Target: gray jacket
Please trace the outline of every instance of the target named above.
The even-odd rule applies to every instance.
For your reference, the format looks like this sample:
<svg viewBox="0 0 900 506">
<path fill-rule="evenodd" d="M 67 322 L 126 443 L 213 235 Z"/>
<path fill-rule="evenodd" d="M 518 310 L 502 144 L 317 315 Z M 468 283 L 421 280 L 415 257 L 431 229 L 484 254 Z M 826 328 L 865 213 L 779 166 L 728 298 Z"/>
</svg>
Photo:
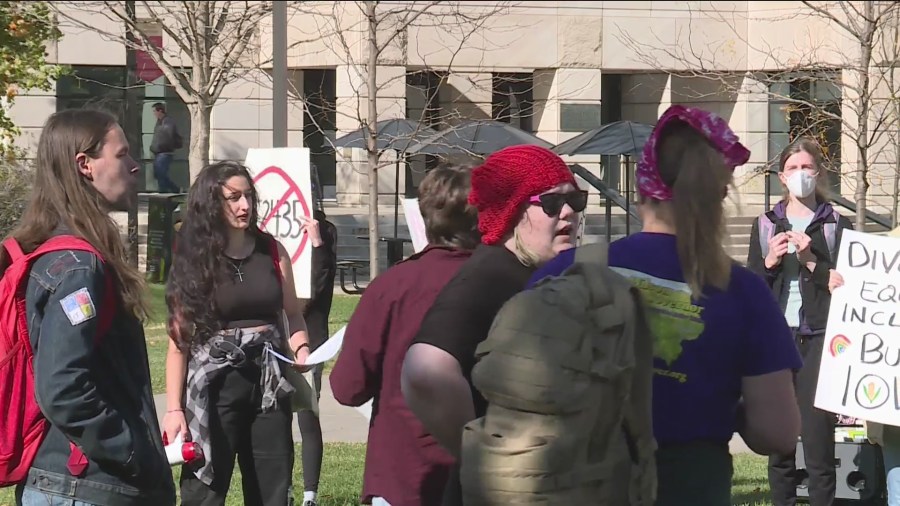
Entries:
<svg viewBox="0 0 900 506">
<path fill-rule="evenodd" d="M 175 121 L 169 116 L 165 116 L 157 121 L 154 132 L 150 148 L 151 152 L 155 154 L 164 153 L 171 153 L 180 147 L 177 141 L 178 133 Z"/>
</svg>

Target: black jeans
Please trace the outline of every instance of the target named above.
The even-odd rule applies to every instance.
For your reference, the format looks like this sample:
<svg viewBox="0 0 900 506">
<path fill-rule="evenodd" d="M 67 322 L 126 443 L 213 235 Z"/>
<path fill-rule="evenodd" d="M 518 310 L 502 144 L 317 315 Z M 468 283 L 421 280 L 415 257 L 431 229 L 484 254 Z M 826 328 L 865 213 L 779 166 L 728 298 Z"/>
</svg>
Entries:
<svg viewBox="0 0 900 506">
<path fill-rule="evenodd" d="M 654 506 L 728 506 L 732 505 L 731 490 L 733 475 L 733 461 L 727 443 L 697 441 L 688 443 L 669 445 L 661 445 L 656 454 L 658 481 L 657 499 Z"/>
<path fill-rule="evenodd" d="M 183 506 L 224 506 L 231 480 L 236 456 L 241 470 L 244 505 L 279 506 L 291 505 L 293 501 L 292 478 L 294 451 L 291 429 L 292 420 L 289 399 L 282 399 L 275 411 L 261 414 L 260 368 L 251 366 L 238 369 L 224 368 L 209 384 L 210 406 L 215 406 L 210 415 L 210 424 L 214 479 L 211 486 L 204 485 L 186 466 L 182 471 L 180 485 Z"/>
<path fill-rule="evenodd" d="M 808 480 L 809 502 L 811 506 L 830 506 L 834 503 L 836 483 L 834 430 L 836 422 L 836 415 L 814 407 L 814 403 L 823 345 L 824 335 L 798 336 L 797 341 L 804 365 L 795 375 L 795 385 L 801 418 L 801 437 Z M 795 452 L 785 455 L 771 455 L 769 459 L 769 480 L 774 506 L 793 506 L 796 502 L 796 488 L 800 481 L 795 465 Z"/>
</svg>

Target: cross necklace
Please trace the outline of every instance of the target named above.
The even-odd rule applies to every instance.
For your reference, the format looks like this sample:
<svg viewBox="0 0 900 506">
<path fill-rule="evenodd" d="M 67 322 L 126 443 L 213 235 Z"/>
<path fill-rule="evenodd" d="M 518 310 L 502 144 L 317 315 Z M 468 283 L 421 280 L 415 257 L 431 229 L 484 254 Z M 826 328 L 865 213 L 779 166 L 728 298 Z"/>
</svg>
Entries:
<svg viewBox="0 0 900 506">
<path fill-rule="evenodd" d="M 242 267 L 245 261 L 247 261 L 253 254 L 253 249 L 251 249 L 249 253 L 238 260 L 230 256 L 226 255 L 231 265 L 234 270 L 233 276 L 241 283 L 243 283 L 244 272 L 242 271 Z M 245 247 L 241 249 L 247 249 Z"/>
<path fill-rule="evenodd" d="M 233 259 L 232 261 L 232 266 L 235 270 L 235 271 L 234 275 L 238 277 L 240 283 L 244 282 L 243 281 L 243 277 L 244 273 L 241 269 L 243 264 L 246 259 L 241 259 L 237 265 L 235 267 Z"/>
</svg>

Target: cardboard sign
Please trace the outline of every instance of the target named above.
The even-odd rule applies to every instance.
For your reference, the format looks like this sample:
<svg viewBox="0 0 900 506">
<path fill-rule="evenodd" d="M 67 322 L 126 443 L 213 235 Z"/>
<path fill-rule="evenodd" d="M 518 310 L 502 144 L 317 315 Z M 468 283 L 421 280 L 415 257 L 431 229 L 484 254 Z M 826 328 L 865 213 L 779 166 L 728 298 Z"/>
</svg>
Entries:
<svg viewBox="0 0 900 506">
<path fill-rule="evenodd" d="M 824 410 L 865 420 L 900 426 L 900 312 L 900 240 L 848 230 L 843 230 L 836 269 L 842 276 L 845 284 L 833 292 L 818 379 L 815 406 Z"/>
<path fill-rule="evenodd" d="M 310 178 L 310 152 L 308 148 L 276 148 L 274 149 L 249 149 L 245 163 L 250 170 L 258 195 L 257 207 L 260 227 L 275 237 L 284 246 L 291 258 L 295 288 L 298 297 L 306 299 L 311 298 L 311 260 L 312 248 L 308 236 L 302 228 L 302 218 L 312 218 L 313 210 L 313 203 Z"/>
</svg>

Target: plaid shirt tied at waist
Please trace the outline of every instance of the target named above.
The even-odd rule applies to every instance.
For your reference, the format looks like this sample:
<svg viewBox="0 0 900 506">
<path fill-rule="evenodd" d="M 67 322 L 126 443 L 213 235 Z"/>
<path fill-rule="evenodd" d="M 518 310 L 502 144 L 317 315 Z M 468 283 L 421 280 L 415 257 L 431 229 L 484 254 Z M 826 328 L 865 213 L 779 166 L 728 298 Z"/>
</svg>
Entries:
<svg viewBox="0 0 900 506">
<path fill-rule="evenodd" d="M 293 394 L 295 389 L 282 373 L 278 360 L 271 351 L 275 351 L 281 336 L 277 326 L 270 325 L 251 330 L 238 328 L 219 331 L 204 343 L 193 348 L 188 363 L 186 381 L 186 401 L 184 405 L 184 413 L 193 441 L 200 443 L 205 458 L 203 462 L 194 472 L 198 479 L 207 485 L 212 483 L 214 475 L 212 466 L 209 417 L 211 409 L 216 409 L 209 406 L 209 395 L 208 386 L 213 375 L 226 368 L 261 367 L 262 412 L 267 413 L 276 409 L 279 398 Z"/>
</svg>

